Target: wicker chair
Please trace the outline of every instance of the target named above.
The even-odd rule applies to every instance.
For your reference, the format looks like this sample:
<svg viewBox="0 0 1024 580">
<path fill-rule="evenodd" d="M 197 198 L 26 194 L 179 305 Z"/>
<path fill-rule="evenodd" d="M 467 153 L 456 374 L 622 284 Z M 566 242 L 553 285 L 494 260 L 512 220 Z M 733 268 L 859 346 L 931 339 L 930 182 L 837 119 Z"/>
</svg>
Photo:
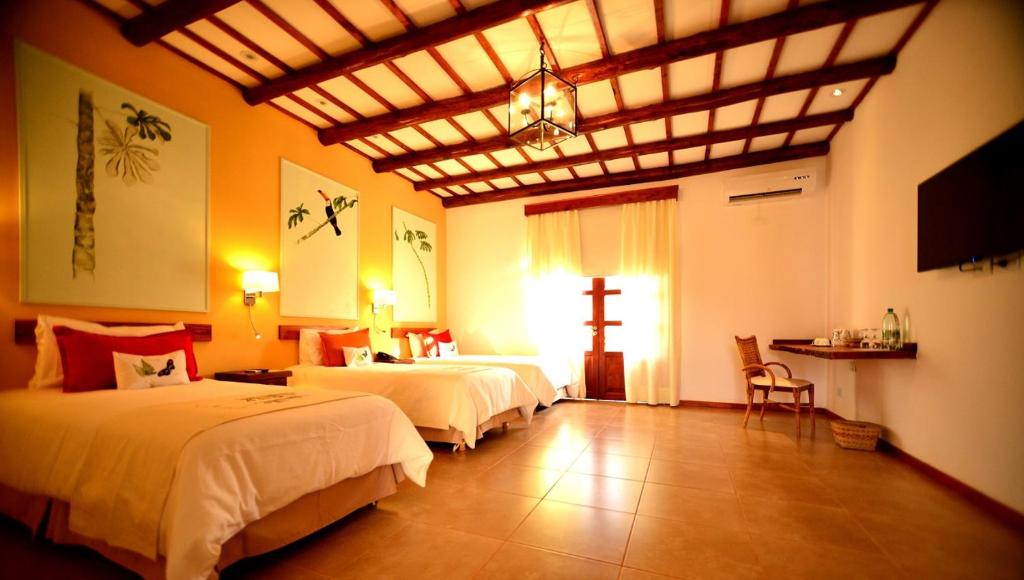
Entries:
<svg viewBox="0 0 1024 580">
<path fill-rule="evenodd" d="M 808 406 L 813 432 L 814 426 L 814 384 L 806 380 L 793 378 L 791 371 L 785 364 L 778 362 L 762 362 L 755 335 L 743 338 L 736 336 L 735 338 L 747 384 L 747 406 L 743 424 L 745 428 L 750 416 L 756 392 L 760 391 L 762 395 L 760 417 L 763 422 L 765 412 L 770 395 L 776 391 L 792 393 L 793 404 L 778 403 L 780 407 L 795 412 L 797 436 L 800 436 L 800 418 L 802 393 L 806 391 L 808 395 Z M 777 366 L 785 370 L 786 378 L 779 377 L 768 367 Z"/>
</svg>

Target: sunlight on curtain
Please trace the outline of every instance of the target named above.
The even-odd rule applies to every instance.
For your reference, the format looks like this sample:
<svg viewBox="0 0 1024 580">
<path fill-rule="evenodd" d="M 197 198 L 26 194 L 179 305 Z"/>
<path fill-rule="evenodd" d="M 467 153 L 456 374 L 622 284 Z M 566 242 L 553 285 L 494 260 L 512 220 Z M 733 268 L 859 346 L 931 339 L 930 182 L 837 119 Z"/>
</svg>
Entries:
<svg viewBox="0 0 1024 580">
<path fill-rule="evenodd" d="M 622 242 L 621 283 L 625 299 L 624 334 L 625 389 L 627 401 L 634 402 L 679 404 L 679 383 L 675 341 L 678 311 L 675 305 L 676 298 L 675 285 L 677 269 L 676 200 L 658 201 L 622 205 Z"/>
<path fill-rule="evenodd" d="M 579 390 L 570 388 L 569 396 L 582 396 L 586 393 L 582 378 L 582 360 L 585 347 L 582 322 L 585 318 L 580 297 L 584 280 L 581 275 L 581 252 L 579 218 L 577 210 L 527 216 L 529 275 L 526 286 L 527 324 L 529 338 L 541 355 L 570 365 Z"/>
</svg>

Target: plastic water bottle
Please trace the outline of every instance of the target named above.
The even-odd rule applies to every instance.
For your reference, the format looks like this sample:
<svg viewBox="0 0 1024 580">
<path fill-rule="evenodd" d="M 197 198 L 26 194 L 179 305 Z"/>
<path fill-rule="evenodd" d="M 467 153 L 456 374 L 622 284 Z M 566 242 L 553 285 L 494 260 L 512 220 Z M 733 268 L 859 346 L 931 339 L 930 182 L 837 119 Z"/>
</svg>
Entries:
<svg viewBox="0 0 1024 580">
<path fill-rule="evenodd" d="M 902 349 L 902 345 L 899 321 L 892 308 L 888 308 L 882 322 L 882 342 L 883 348 L 894 350 Z"/>
</svg>

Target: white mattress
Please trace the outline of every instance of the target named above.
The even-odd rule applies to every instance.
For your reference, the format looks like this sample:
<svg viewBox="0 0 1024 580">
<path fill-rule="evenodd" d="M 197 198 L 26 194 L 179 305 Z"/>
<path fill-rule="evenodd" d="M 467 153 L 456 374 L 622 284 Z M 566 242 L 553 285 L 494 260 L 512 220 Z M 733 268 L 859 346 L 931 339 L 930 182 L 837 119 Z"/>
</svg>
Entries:
<svg viewBox="0 0 1024 580">
<path fill-rule="evenodd" d="M 416 426 L 446 430 L 451 427 L 462 433 L 468 446 L 475 447 L 477 425 L 496 415 L 511 409 L 519 409 L 521 415 L 528 423 L 538 403 L 537 398 L 515 372 L 507 369 L 476 366 L 437 366 L 378 363 L 361 367 L 331 367 L 308 365 L 299 365 L 288 368 L 293 372 L 288 383 L 293 386 L 338 389 L 369 392 L 383 396 L 395 402 Z"/>
<path fill-rule="evenodd" d="M 519 375 L 537 398 L 541 404 L 548 407 L 564 396 L 566 387 L 572 383 L 572 371 L 567 364 L 560 364 L 552 360 L 533 355 L 461 354 L 453 357 L 437 358 L 416 358 L 416 364 L 437 365 L 463 365 L 496 367 L 510 369 Z"/>
<path fill-rule="evenodd" d="M 182 450 L 160 525 L 159 553 L 166 557 L 168 579 L 207 578 L 219 558 L 221 545 L 246 525 L 312 492 L 369 472 L 381 465 L 400 464 L 408 478 L 423 486 L 432 454 L 409 421 L 392 402 L 380 397 L 366 396 L 263 414 L 220 425 L 195 435 Z M 81 473 L 81 460 L 97 429 L 120 414 L 148 406 L 237 395 L 264 394 L 283 388 L 205 380 L 188 385 L 132 391 L 107 390 L 68 394 L 56 389 L 7 391 L 0 394 L 0 483 L 21 491 L 69 501 L 80 478 L 104 475 Z"/>
</svg>

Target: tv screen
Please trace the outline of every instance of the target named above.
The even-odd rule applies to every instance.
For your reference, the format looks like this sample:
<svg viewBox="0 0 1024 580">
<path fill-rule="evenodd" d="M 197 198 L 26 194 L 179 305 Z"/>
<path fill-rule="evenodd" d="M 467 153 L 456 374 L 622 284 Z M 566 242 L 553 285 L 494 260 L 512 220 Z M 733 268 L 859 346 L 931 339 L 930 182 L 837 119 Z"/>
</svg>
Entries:
<svg viewBox="0 0 1024 580">
<path fill-rule="evenodd" d="M 920 184 L 918 188 L 918 272 L 967 263 L 982 259 L 1002 256 L 1024 249 L 1024 122 L 1021 122 Z"/>
</svg>

